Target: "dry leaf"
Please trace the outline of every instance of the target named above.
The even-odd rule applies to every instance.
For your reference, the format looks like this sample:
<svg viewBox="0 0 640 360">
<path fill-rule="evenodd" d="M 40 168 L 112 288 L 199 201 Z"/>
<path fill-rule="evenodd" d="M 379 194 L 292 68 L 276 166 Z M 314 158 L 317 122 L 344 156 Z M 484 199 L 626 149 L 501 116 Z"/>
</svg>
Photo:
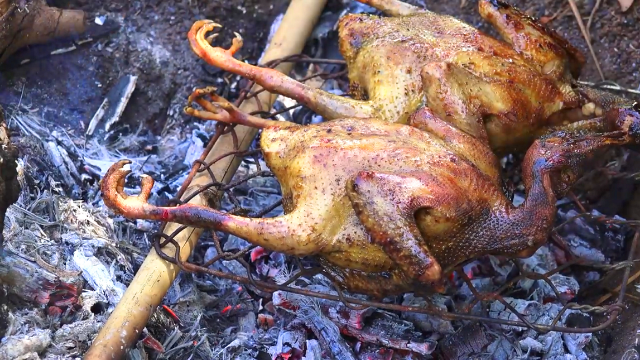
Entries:
<svg viewBox="0 0 640 360">
<path fill-rule="evenodd" d="M 627 11 L 632 5 L 634 1 L 635 0 L 618 0 L 619 3 L 623 12 Z"/>
</svg>

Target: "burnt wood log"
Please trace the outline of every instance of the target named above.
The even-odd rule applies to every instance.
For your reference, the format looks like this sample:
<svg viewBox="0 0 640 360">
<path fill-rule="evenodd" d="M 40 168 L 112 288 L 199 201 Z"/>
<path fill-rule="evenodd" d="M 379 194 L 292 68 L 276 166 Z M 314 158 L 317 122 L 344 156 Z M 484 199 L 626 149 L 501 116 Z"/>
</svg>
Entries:
<svg viewBox="0 0 640 360">
<path fill-rule="evenodd" d="M 46 0 L 0 0 L 0 64 L 4 62 L 7 58 L 18 50 L 29 45 L 43 44 L 57 38 L 83 33 L 85 29 L 85 12 L 78 10 L 65 10 L 47 6 Z"/>
<path fill-rule="evenodd" d="M 18 200 L 21 189 L 17 174 L 17 161 L 19 153 L 18 148 L 11 143 L 9 130 L 4 117 L 4 111 L 0 105 L 0 252 L 4 244 L 4 237 L 2 231 L 4 228 L 5 215 L 8 208 Z"/>
</svg>

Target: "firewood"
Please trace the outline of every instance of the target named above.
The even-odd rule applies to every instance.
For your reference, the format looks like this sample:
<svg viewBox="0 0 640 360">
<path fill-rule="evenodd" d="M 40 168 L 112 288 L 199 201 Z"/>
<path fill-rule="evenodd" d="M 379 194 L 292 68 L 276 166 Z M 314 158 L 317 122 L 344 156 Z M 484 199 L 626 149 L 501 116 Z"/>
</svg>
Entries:
<svg viewBox="0 0 640 360">
<path fill-rule="evenodd" d="M 18 178 L 17 161 L 19 154 L 17 147 L 12 144 L 9 134 L 9 130 L 4 117 L 4 111 L 0 106 L 0 249 L 2 249 L 4 238 L 2 232 L 4 225 L 5 215 L 8 208 L 18 200 L 21 188 Z M 0 22 L 0 30 L 2 26 Z"/>
<path fill-rule="evenodd" d="M 46 43 L 54 39 L 82 33 L 85 29 L 85 13 L 80 10 L 65 10 L 48 6 L 45 0 L 0 0 L 0 64 L 4 62 L 9 56 L 25 46 Z"/>
</svg>

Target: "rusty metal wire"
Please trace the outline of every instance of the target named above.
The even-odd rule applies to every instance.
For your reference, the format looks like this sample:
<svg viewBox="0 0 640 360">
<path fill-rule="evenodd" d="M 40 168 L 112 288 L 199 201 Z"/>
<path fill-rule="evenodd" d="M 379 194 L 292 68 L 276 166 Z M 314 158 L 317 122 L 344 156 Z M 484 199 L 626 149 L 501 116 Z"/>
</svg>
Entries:
<svg viewBox="0 0 640 360">
<path fill-rule="evenodd" d="M 574 260 L 564 264 L 553 270 L 543 274 L 526 271 L 518 261 L 510 260 L 518 270 L 519 274 L 502 285 L 497 291 L 489 293 L 480 292 L 461 268 L 456 271 L 469 288 L 475 298 L 462 309 L 447 311 L 430 304 L 425 307 L 404 306 L 397 304 L 366 300 L 345 295 L 338 286 L 333 286 L 338 295 L 322 293 L 290 286 L 298 279 L 324 272 L 316 267 L 303 265 L 299 258 L 289 259 L 297 266 L 297 271 L 285 282 L 281 284 L 255 278 L 251 262 L 246 259 L 255 246 L 250 246 L 234 252 L 224 252 L 219 236 L 214 232 L 207 241 L 214 244 L 218 254 L 205 263 L 199 264 L 181 261 L 179 256 L 180 250 L 174 237 L 188 227 L 182 225 L 171 234 L 158 233 L 154 235 L 154 247 L 157 253 L 167 261 L 177 264 L 183 271 L 204 274 L 235 281 L 248 285 L 254 290 L 260 292 L 270 292 L 281 290 L 298 294 L 342 302 L 348 307 L 356 310 L 371 307 L 394 311 L 424 313 L 447 320 L 464 320 L 534 329 L 539 332 L 555 331 L 573 333 L 591 333 L 604 329 L 613 323 L 623 309 L 623 301 L 632 266 L 640 232 L 636 232 L 626 261 L 610 264 L 601 263 L 589 264 Z M 238 140 L 234 132 L 235 125 L 217 123 L 214 135 L 199 160 L 195 161 L 186 180 L 170 203 L 174 205 L 186 203 L 195 196 L 209 189 L 224 192 L 235 207 L 232 212 L 252 217 L 261 217 L 281 205 L 279 201 L 257 212 L 250 212 L 243 208 L 230 190 L 256 177 L 274 176 L 267 170 L 261 169 L 258 160 L 260 156 L 259 151 L 253 150 L 243 151 L 238 149 Z M 568 269 L 574 266 L 588 267 L 603 273 L 623 271 L 622 281 L 617 292 L 617 298 L 612 304 L 606 305 L 581 304 L 559 300 L 563 307 L 550 324 L 540 324 L 531 322 L 511 304 L 504 297 L 521 279 L 542 280 L 551 287 L 557 299 L 562 299 L 560 292 L 550 279 L 552 275 Z M 246 159 L 251 158 L 258 170 L 241 179 L 225 184 L 214 177 L 210 167 L 216 162 L 228 156 L 235 156 Z M 585 313 L 602 315 L 604 321 L 589 328 L 574 328 L 557 325 L 566 310 L 575 310 Z M 499 302 L 519 320 L 509 320 L 471 314 L 471 310 L 480 302 L 486 309 L 487 302 Z M 236 150 L 216 156 L 214 160 L 208 163 L 204 160 L 222 134 L 231 134 Z M 315 59 L 302 55 L 295 55 L 272 62 L 263 66 L 274 67 L 283 62 L 292 62 L 308 64 L 325 64 L 344 65 L 343 61 Z M 623 224 L 627 226 L 640 225 L 632 221 L 622 221 L 607 217 L 594 217 L 587 213 L 583 213 L 557 226 L 553 232 L 552 241 L 559 241 L 556 230 L 579 218 L 586 218 L 608 224 Z M 244 277 L 236 274 L 212 269 L 211 265 L 221 260 L 238 262 L 245 268 L 248 275 Z M 195 175 L 206 171 L 211 179 L 210 183 L 181 200 Z M 243 89 L 235 102 L 236 106 L 255 97 L 259 92 L 249 91 L 255 83 L 249 82 Z M 319 72 L 299 80 L 308 80 L 315 77 L 323 79 L 338 79 L 346 74 L 343 70 L 332 73 Z M 295 105 L 279 111 L 270 112 L 266 109 L 260 109 L 252 114 L 269 118 L 302 105 Z M 173 255 L 167 254 L 162 248 L 169 243 L 173 244 L 177 250 Z"/>
</svg>

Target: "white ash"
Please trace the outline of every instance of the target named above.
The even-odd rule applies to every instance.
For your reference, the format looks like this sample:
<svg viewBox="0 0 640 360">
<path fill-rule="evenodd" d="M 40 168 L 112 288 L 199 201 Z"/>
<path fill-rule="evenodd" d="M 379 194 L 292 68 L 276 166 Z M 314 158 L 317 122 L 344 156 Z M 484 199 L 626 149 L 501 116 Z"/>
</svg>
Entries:
<svg viewBox="0 0 640 360">
<path fill-rule="evenodd" d="M 52 162 L 55 167 L 61 174 L 65 183 L 69 187 L 73 187 L 76 183 L 76 179 L 72 178 L 72 174 L 76 173 L 75 168 L 72 163 L 67 152 L 63 148 L 58 146 L 53 141 L 49 141 L 45 143 L 46 148 L 48 151 Z M 72 166 L 69 166 L 70 162 Z"/>
<path fill-rule="evenodd" d="M 245 267 L 236 260 L 221 260 L 217 261 L 210 266 L 212 269 L 228 273 L 231 273 L 239 276 L 246 277 L 247 275 L 247 271 Z M 211 246 L 206 250 L 204 261 L 207 262 L 218 255 L 218 253 L 215 247 Z"/>
<path fill-rule="evenodd" d="M 548 246 L 542 246 L 530 257 L 526 258 L 517 260 L 522 268 L 526 271 L 542 274 L 546 273 L 557 268 L 557 265 L 553 256 L 549 250 Z"/>
<path fill-rule="evenodd" d="M 322 299 L 311 299 L 307 297 L 283 291 L 278 291 L 273 294 L 273 305 L 277 308 L 292 314 L 309 324 L 309 317 L 316 318 L 315 322 L 325 319 L 332 322 L 330 327 L 323 326 L 314 330 L 314 332 L 326 332 L 325 337 L 332 337 L 334 326 L 336 332 L 343 331 L 363 341 L 401 350 L 410 350 L 422 354 L 430 354 L 435 348 L 435 343 L 416 330 L 416 325 L 410 321 L 405 321 L 395 314 L 369 307 L 362 309 L 350 309 L 340 302 Z M 323 285 L 310 285 L 306 289 L 323 293 L 338 294 Z"/>
<path fill-rule="evenodd" d="M 321 346 L 319 342 L 314 339 L 310 339 L 312 340 L 306 340 L 306 351 L 304 357 L 300 360 L 322 360 L 323 351 Z"/>
<path fill-rule="evenodd" d="M 510 261 L 502 261 L 496 257 L 489 255 L 488 258 L 493 269 L 497 273 L 496 275 L 502 277 L 500 278 L 505 279 L 515 271 L 518 271 L 514 263 Z"/>
<path fill-rule="evenodd" d="M 575 256 L 586 261 L 600 263 L 609 262 L 614 258 L 625 256 L 624 251 L 624 244 L 630 230 L 626 225 L 611 223 L 606 223 L 599 222 L 596 218 L 603 216 L 603 214 L 594 209 L 588 214 L 593 218 L 583 216 L 578 218 L 579 213 L 573 209 L 564 211 L 560 208 L 558 212 L 558 218 L 565 224 L 558 229 L 558 233 L 564 240 L 567 245 Z M 624 221 L 625 219 L 616 215 L 611 218 L 615 221 Z"/>
<path fill-rule="evenodd" d="M 305 343 L 307 338 L 306 333 L 303 328 L 296 328 L 288 330 L 281 329 L 278 336 L 278 340 L 275 346 L 270 347 L 268 351 L 272 359 L 275 360 L 285 356 L 297 358 L 303 353 Z"/>
<path fill-rule="evenodd" d="M 561 209 L 559 209 L 557 215 L 563 221 L 569 221 L 557 231 L 562 235 L 569 234 L 574 234 L 588 241 L 593 241 L 598 240 L 598 235 L 593 227 L 589 223 L 587 219 L 583 217 L 578 217 L 579 213 L 575 210 L 571 209 L 565 212 Z M 597 216 L 598 212 L 593 209 L 592 215 Z"/>
<path fill-rule="evenodd" d="M 83 276 L 92 287 L 94 289 L 105 296 L 110 305 L 110 309 L 114 308 L 124 294 L 126 286 L 115 279 L 113 271 L 100 261 L 94 254 L 90 247 L 81 246 L 73 254 L 74 265 L 82 271 Z"/>
<path fill-rule="evenodd" d="M 566 236 L 565 235 L 564 239 L 574 255 L 579 258 L 583 260 L 596 263 L 601 263 L 605 262 L 606 258 L 604 254 L 599 250 L 591 246 L 591 244 L 574 234 L 570 234 Z"/>
<path fill-rule="evenodd" d="M 591 340 L 592 334 L 588 333 L 584 334 L 567 334 L 556 332 L 551 332 L 544 334 L 540 334 L 530 329 L 508 325 L 500 325 L 503 329 L 514 331 L 523 335 L 522 341 L 530 337 L 532 340 L 526 340 L 527 344 L 535 344 L 531 341 L 534 340 L 544 346 L 544 353 L 551 357 L 556 356 L 563 357 L 570 354 L 573 358 L 582 359 L 586 356 L 583 349 Z M 530 322 L 539 324 L 550 325 L 563 307 L 555 303 L 548 303 L 543 305 L 535 301 L 529 301 L 511 298 L 505 298 L 506 301 L 524 316 Z M 501 302 L 496 301 L 491 304 L 489 313 L 489 317 L 515 321 L 519 319 L 505 307 Z M 560 318 L 556 326 L 566 326 L 568 318 L 574 314 L 589 318 L 589 316 L 575 310 L 567 310 Z"/>
<path fill-rule="evenodd" d="M 255 177 L 237 186 L 232 190 L 233 194 L 239 202 L 241 207 L 253 213 L 257 213 L 270 206 L 278 202 L 282 198 L 280 185 L 275 177 Z M 249 175 L 257 171 L 257 166 L 245 160 L 241 164 L 238 170 L 232 179 L 232 182 L 239 181 L 245 178 Z M 226 211 L 230 211 L 234 209 L 235 205 L 226 193 L 221 202 L 221 208 Z M 278 206 L 262 217 L 275 217 L 283 214 L 282 206 Z M 263 160 L 260 160 L 260 166 L 263 171 L 269 170 Z"/>
<path fill-rule="evenodd" d="M 119 236 L 120 226 L 111 219 L 107 210 L 99 204 L 94 205 L 68 197 L 58 184 L 62 179 L 62 174 L 43 174 L 28 161 L 29 166 L 22 168 L 22 177 L 28 175 L 33 183 L 22 182 L 23 191 L 18 202 L 8 210 L 5 235 L 7 249 L 37 264 L 35 256 L 52 266 L 48 270 L 56 272 L 61 280 L 75 283 L 80 273 L 88 283 L 80 295 L 81 308 L 72 318 L 73 322 L 61 328 L 62 324 L 46 316 L 43 307 L 29 303 L 11 313 L 11 318 L 2 352 L 12 359 L 19 358 L 19 353 L 29 354 L 34 352 L 43 354 L 44 358 L 59 358 L 51 344 L 52 332 L 62 340 L 62 334 L 78 327 L 82 328 L 59 348 L 60 352 L 70 356 L 75 352 L 80 356 L 76 347 L 80 338 L 93 336 L 90 328 L 97 328 L 96 321 L 103 321 L 105 314 L 95 315 L 90 308 L 99 301 L 113 305 L 118 302 L 124 290 L 123 280 L 134 270 L 128 259 L 116 246 Z M 72 140 L 54 132 L 48 132 L 52 136 L 47 140 L 56 146 L 57 151 L 65 154 L 75 162 L 78 150 Z M 75 175 L 80 168 L 79 162 L 70 167 L 67 160 L 65 165 L 70 176 L 76 181 Z M 92 327 L 83 326 L 93 323 Z M 96 276 L 97 272 L 105 276 Z M 16 345 L 23 349 L 18 351 Z"/>
<path fill-rule="evenodd" d="M 8 324 L 6 332 L 2 341 L 3 342 L 12 336 L 28 334 L 38 328 L 44 328 L 48 326 L 48 321 L 44 318 L 44 314 L 41 309 L 30 308 L 26 309 L 22 309 L 10 311 L 7 314 L 7 320 Z"/>
<path fill-rule="evenodd" d="M 545 274 L 552 270 L 556 269 L 557 265 L 554 258 L 547 246 L 541 246 L 531 257 L 523 259 L 516 260 L 525 271 L 541 274 Z M 540 300 L 544 299 L 546 295 L 553 292 L 552 290 L 544 280 L 537 280 L 526 278 L 518 281 L 518 286 L 528 292 L 542 288 L 542 296 L 539 291 L 535 296 L 540 296 Z"/>
<path fill-rule="evenodd" d="M 208 338 L 206 330 L 200 327 L 200 323 L 202 316 L 201 312 L 193 322 L 186 323 L 184 327 L 174 327 L 168 331 L 164 339 L 156 339 L 162 340 L 162 346 L 164 349 L 163 358 L 171 359 L 176 358 L 184 358 L 189 355 L 193 358 L 214 359 L 214 353 L 211 347 L 211 343 Z M 135 356 L 144 354 L 143 360 L 149 357 L 144 350 L 136 354 L 133 350 Z M 143 331 L 143 336 L 150 336 L 149 332 L 146 327 Z M 194 344 L 198 344 L 196 349 L 192 348 Z M 129 359 L 135 359 L 135 357 L 129 357 Z"/>
<path fill-rule="evenodd" d="M 79 321 L 69 324 L 64 325 L 54 333 L 53 340 L 57 347 L 59 348 L 63 347 L 67 349 L 71 349 L 78 348 L 79 343 L 89 343 L 97 333 L 99 330 L 101 325 L 95 319 L 88 319 L 90 320 Z"/>
<path fill-rule="evenodd" d="M 150 232 L 154 231 L 157 227 L 157 226 L 156 222 L 149 221 L 147 220 L 143 220 L 137 219 L 135 222 L 136 228 L 137 230 L 145 232 Z"/>
<path fill-rule="evenodd" d="M 31 352 L 29 353 L 28 353 L 18 357 L 15 359 L 13 360 L 39 360 L 41 359 L 37 353 L 35 352 Z M 45 359 L 47 359 L 46 357 Z"/>
<path fill-rule="evenodd" d="M 531 351 L 539 352 L 543 352 L 545 348 L 545 346 L 540 342 L 530 337 L 526 337 L 526 338 L 519 340 L 519 344 L 522 350 L 528 353 Z"/>
<path fill-rule="evenodd" d="M 562 309 L 559 305 L 552 303 L 544 304 L 544 305 L 536 301 L 531 301 L 506 297 L 503 299 L 527 319 L 527 321 L 534 323 L 550 324 L 554 316 Z M 519 321 L 518 317 L 508 309 L 505 305 L 498 301 L 491 302 L 489 313 L 489 317 L 494 318 L 513 321 Z M 522 331 L 526 328 L 510 325 L 499 325 L 506 330 Z"/>
<path fill-rule="evenodd" d="M 100 292 L 88 289 L 84 289 L 79 297 L 82 308 L 79 312 L 80 314 L 80 318 L 87 319 L 92 319 L 96 318 L 103 319 L 99 316 L 95 315 L 92 309 L 96 304 L 100 303 L 104 304 L 107 300 L 105 296 Z M 104 309 L 106 313 L 108 309 Z"/>
<path fill-rule="evenodd" d="M 590 272 L 586 272 L 583 276 L 583 282 L 590 284 L 595 282 L 601 279 L 601 274 L 595 271 L 588 271 Z"/>
<path fill-rule="evenodd" d="M 592 339 L 592 333 L 585 334 L 567 333 L 563 333 L 562 337 L 566 346 L 570 353 L 574 356 L 579 360 L 588 360 L 589 358 L 586 353 L 582 350 L 586 345 L 590 343 Z"/>
<path fill-rule="evenodd" d="M 243 239 L 233 235 L 229 235 L 226 240 L 223 246 L 223 250 L 226 251 L 237 251 L 247 247 L 250 246 L 250 243 Z"/>
<path fill-rule="evenodd" d="M 209 135 L 201 130 L 199 129 L 195 129 L 191 132 L 189 147 L 187 148 L 185 157 L 183 161 L 184 164 L 190 167 L 199 159 L 207 145 Z"/>
<path fill-rule="evenodd" d="M 228 328 L 226 331 L 227 338 L 232 338 L 234 339 L 224 346 L 214 354 L 214 358 L 218 358 L 251 359 L 255 359 L 258 352 L 258 346 L 257 342 L 259 333 L 256 328 L 256 313 L 250 312 L 240 318 L 237 327 Z"/>
<path fill-rule="evenodd" d="M 490 355 L 490 359 L 495 360 L 508 360 L 514 358 L 517 350 L 518 350 L 511 341 L 503 337 L 498 338 L 498 339 L 488 346 L 487 351 Z M 486 358 L 489 359 L 489 357 Z"/>
<path fill-rule="evenodd" d="M 497 287 L 492 278 L 486 277 L 481 278 L 477 278 L 471 279 L 471 283 L 479 293 L 486 293 L 494 291 L 498 288 Z M 460 298 L 464 303 L 468 303 L 472 301 L 475 297 L 468 285 L 465 282 L 456 292 L 456 297 Z M 482 316 L 484 315 L 483 306 L 481 302 L 477 302 L 475 306 L 470 310 L 470 314 L 475 315 Z"/>
<path fill-rule="evenodd" d="M 580 288 L 577 280 L 573 277 L 561 275 L 556 273 L 550 276 L 549 279 L 556 288 L 561 297 L 559 300 L 556 294 L 548 283 L 542 280 L 536 280 L 537 287 L 532 294 L 530 298 L 536 301 L 541 302 L 553 300 L 569 301 L 577 294 Z"/>
<path fill-rule="evenodd" d="M 237 287 L 238 283 L 232 280 L 218 277 L 210 276 L 206 276 L 202 281 L 204 285 L 209 287 L 215 289 L 215 292 L 223 292 L 229 289 Z M 213 270 L 214 269 L 216 270 L 221 268 L 221 265 L 219 265 L 215 268 L 212 267 L 215 265 L 211 265 Z M 211 257 L 205 257 L 205 261 Z M 215 262 L 218 263 L 220 262 Z"/>
<path fill-rule="evenodd" d="M 169 304 L 173 304 L 190 303 L 194 308 L 198 308 L 202 307 L 201 301 L 199 301 L 196 287 L 192 277 L 184 274 L 185 273 L 180 273 L 173 282 L 170 287 L 165 296 L 164 301 Z M 177 315 L 181 308 L 178 304 L 173 310 Z M 193 317 L 198 315 L 189 315 Z M 197 314 L 197 311 L 192 312 Z M 185 318 L 184 320 L 188 322 Z"/>
<path fill-rule="evenodd" d="M 10 336 L 2 339 L 2 345 L 0 345 L 0 360 L 13 360 L 19 357 L 33 352 L 38 353 L 43 352 L 51 343 L 51 330 L 35 329 L 27 334 Z"/>
</svg>

